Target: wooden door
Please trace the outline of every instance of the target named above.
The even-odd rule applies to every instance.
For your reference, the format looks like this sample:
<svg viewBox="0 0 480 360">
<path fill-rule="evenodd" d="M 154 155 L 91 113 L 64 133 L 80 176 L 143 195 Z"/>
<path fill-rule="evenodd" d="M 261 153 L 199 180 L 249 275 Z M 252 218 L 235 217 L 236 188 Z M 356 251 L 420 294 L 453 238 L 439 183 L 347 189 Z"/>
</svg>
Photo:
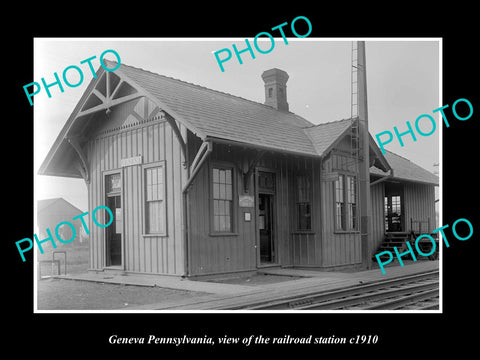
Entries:
<svg viewBox="0 0 480 360">
<path fill-rule="evenodd" d="M 273 211 L 274 207 L 274 194 L 259 194 L 259 210 L 258 219 L 260 243 L 260 263 L 263 264 L 274 263 L 276 259 L 275 260 L 274 217 Z"/>
<path fill-rule="evenodd" d="M 123 246 L 122 242 L 123 224 L 122 199 L 122 180 L 121 173 L 106 174 L 105 181 L 105 188 L 106 192 L 105 197 L 106 205 L 111 211 L 114 217 L 112 224 L 105 229 L 105 263 L 107 267 L 117 267 L 122 266 L 123 262 L 122 258 Z"/>
<path fill-rule="evenodd" d="M 122 266 L 122 220 L 121 195 L 115 195 L 113 196 L 107 196 L 107 207 L 109 207 L 112 212 L 114 216 L 114 220 L 111 225 L 107 228 L 106 247 L 106 256 L 107 254 L 106 262 L 107 266 Z"/>
<path fill-rule="evenodd" d="M 404 231 L 403 223 L 402 195 L 387 195 L 384 200 L 385 202 L 385 230 L 388 232 L 399 232 Z"/>
</svg>

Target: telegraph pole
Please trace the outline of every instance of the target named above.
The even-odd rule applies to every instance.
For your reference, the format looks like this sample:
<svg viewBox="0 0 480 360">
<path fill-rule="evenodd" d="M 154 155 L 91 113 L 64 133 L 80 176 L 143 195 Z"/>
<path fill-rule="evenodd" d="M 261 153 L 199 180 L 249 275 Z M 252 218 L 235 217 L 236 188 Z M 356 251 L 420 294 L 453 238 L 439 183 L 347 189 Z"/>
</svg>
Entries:
<svg viewBox="0 0 480 360">
<path fill-rule="evenodd" d="M 363 159 L 359 163 L 359 194 L 360 216 L 360 224 L 362 255 L 362 265 L 368 269 L 372 268 L 372 257 L 373 243 L 371 227 L 370 180 L 369 167 L 370 169 L 369 143 L 367 92 L 366 69 L 365 41 L 358 41 L 357 44 L 358 51 L 357 56 L 357 79 L 358 83 L 357 98 L 358 110 L 360 154 Z"/>
</svg>

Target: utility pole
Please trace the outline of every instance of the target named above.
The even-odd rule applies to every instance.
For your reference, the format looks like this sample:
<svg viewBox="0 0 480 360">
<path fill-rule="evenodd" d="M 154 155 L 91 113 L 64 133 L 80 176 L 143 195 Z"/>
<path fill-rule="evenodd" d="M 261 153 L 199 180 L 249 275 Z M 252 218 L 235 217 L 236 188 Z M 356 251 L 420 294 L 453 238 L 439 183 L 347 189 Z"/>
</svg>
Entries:
<svg viewBox="0 0 480 360">
<path fill-rule="evenodd" d="M 359 164 L 359 194 L 360 216 L 360 224 L 362 255 L 362 265 L 368 269 L 372 268 L 372 257 L 373 243 L 371 227 L 370 178 L 369 170 L 370 166 L 369 145 L 368 114 L 366 67 L 365 41 L 358 41 L 357 46 L 357 79 L 358 83 L 357 98 L 359 129 L 360 153 L 362 160 Z"/>
</svg>

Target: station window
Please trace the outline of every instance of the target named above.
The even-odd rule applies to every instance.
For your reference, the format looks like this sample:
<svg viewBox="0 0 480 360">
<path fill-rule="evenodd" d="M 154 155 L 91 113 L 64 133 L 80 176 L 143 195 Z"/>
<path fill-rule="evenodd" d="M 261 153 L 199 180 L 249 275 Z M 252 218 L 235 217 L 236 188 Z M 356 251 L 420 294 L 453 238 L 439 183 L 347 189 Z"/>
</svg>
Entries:
<svg viewBox="0 0 480 360">
<path fill-rule="evenodd" d="M 166 219 L 165 196 L 165 169 L 163 161 L 162 163 L 151 164 L 144 168 L 144 186 L 145 192 L 144 196 L 145 202 L 145 234 L 151 234 L 166 235 Z"/>
<path fill-rule="evenodd" d="M 352 176 L 340 174 L 335 182 L 335 226 L 336 230 L 341 230 L 345 231 L 358 230 L 358 220 L 357 201 L 358 197 L 357 192 L 357 180 L 355 176 Z"/>
<path fill-rule="evenodd" d="M 357 190 L 356 177 L 352 176 L 346 176 L 347 184 L 347 189 L 346 187 L 347 195 L 347 210 L 348 230 L 358 230 L 357 217 Z"/>
<path fill-rule="evenodd" d="M 345 214 L 344 191 L 344 175 L 339 175 L 338 179 L 335 182 L 335 228 L 338 230 L 345 230 Z"/>
<path fill-rule="evenodd" d="M 310 176 L 302 175 L 297 177 L 297 182 L 296 180 L 297 190 L 296 203 L 297 219 L 296 224 L 297 230 L 302 231 L 310 231 L 312 227 L 311 226 L 311 185 Z"/>
<path fill-rule="evenodd" d="M 233 169 L 215 166 L 212 169 L 212 197 L 213 201 L 212 205 L 213 209 L 212 213 L 213 217 L 213 231 L 221 233 L 226 232 L 233 232 Z"/>
<path fill-rule="evenodd" d="M 107 174 L 105 184 L 106 182 L 106 193 L 116 193 L 121 191 L 121 177 L 120 173 L 116 173 L 114 174 L 108 175 Z"/>
</svg>

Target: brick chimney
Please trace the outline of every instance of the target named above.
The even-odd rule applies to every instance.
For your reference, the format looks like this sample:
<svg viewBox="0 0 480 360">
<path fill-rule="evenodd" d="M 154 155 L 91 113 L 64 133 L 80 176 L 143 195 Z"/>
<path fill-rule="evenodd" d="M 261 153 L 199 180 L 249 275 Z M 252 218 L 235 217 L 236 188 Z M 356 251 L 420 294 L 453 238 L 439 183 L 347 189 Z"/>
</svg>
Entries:
<svg viewBox="0 0 480 360">
<path fill-rule="evenodd" d="M 264 71 L 261 76 L 265 84 L 265 104 L 274 108 L 278 110 L 288 112 L 289 110 L 289 106 L 287 100 L 286 87 L 286 83 L 289 77 L 285 71 L 275 68 Z"/>
</svg>

